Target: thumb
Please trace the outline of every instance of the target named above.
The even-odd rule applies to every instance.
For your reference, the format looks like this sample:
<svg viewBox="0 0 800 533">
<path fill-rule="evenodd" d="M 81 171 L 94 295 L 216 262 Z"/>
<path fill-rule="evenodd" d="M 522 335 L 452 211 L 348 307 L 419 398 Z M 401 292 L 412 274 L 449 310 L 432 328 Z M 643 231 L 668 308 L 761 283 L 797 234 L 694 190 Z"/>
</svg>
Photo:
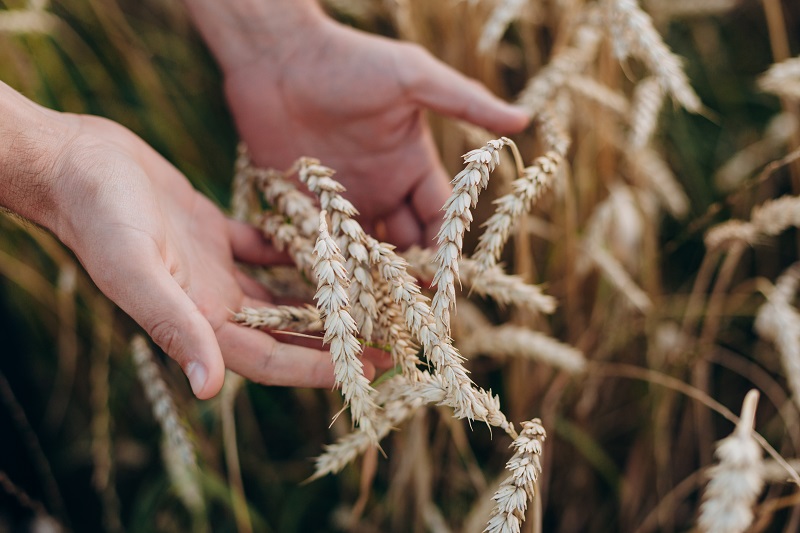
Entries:
<svg viewBox="0 0 800 533">
<path fill-rule="evenodd" d="M 115 280 L 104 279 L 106 287 L 99 285 L 126 313 L 130 315 L 171 358 L 177 361 L 188 378 L 194 394 L 200 399 L 207 399 L 216 395 L 222 387 L 225 367 L 219 345 L 212 327 L 194 303 L 170 274 L 162 261 L 144 261 L 137 265 L 126 265 L 121 267 Z"/>
<path fill-rule="evenodd" d="M 427 50 L 416 46 L 410 47 L 400 66 L 410 95 L 415 102 L 422 106 L 444 115 L 464 120 L 478 126 L 501 133 L 515 133 L 524 129 L 528 124 L 530 119 L 526 111 L 519 107 L 505 102 L 492 94 L 485 86 L 474 80 L 467 77 L 433 57 Z"/>
</svg>

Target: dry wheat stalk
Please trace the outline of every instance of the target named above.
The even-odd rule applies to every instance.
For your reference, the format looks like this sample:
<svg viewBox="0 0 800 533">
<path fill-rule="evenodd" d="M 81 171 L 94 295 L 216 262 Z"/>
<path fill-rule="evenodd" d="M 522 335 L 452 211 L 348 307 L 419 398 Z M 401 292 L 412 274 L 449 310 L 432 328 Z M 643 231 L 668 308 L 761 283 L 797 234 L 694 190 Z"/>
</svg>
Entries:
<svg viewBox="0 0 800 533">
<path fill-rule="evenodd" d="M 783 112 L 771 119 L 762 136 L 758 141 L 740 150 L 721 166 L 714 176 L 714 184 L 724 192 L 732 191 L 746 179 L 756 172 L 756 170 L 779 157 L 789 141 L 798 131 L 798 118 L 787 112 Z"/>
<path fill-rule="evenodd" d="M 774 236 L 791 227 L 800 227 L 800 197 L 792 196 L 784 196 L 774 200 L 769 200 L 760 205 L 753 208 L 750 221 L 731 220 L 709 229 L 705 237 L 706 248 L 712 249 L 722 246 L 729 246 L 736 242 L 740 242 L 751 245 L 756 244 L 762 236 Z"/>
<path fill-rule="evenodd" d="M 575 35 L 575 45 L 566 48 L 553 56 L 549 63 L 530 79 L 518 97 L 518 104 L 524 107 L 532 117 L 536 117 L 548 108 L 560 90 L 566 83 L 572 77 L 583 72 L 596 55 L 601 35 L 597 28 L 589 24 L 585 24 L 577 28 Z"/>
<path fill-rule="evenodd" d="M 497 265 L 483 271 L 473 259 L 463 258 L 459 261 L 458 268 L 459 276 L 462 283 L 467 286 L 470 292 L 481 296 L 493 298 L 497 303 L 504 305 L 513 305 L 538 313 L 552 314 L 555 310 L 557 303 L 554 297 L 545 294 L 540 286 L 525 283 L 520 277 L 507 274 Z M 435 273 L 435 267 L 430 263 L 435 251 L 414 247 L 404 252 L 403 256 L 409 263 L 409 270 L 414 276 L 424 279 L 431 279 Z"/>
<path fill-rule="evenodd" d="M 266 328 L 272 330 L 285 330 L 299 332 L 316 332 L 324 330 L 324 325 L 316 308 L 308 305 L 302 306 L 282 306 L 259 308 L 243 308 L 233 316 L 233 320 L 238 323 L 253 328 Z"/>
<path fill-rule="evenodd" d="M 153 413 L 161 428 L 164 436 L 162 448 L 163 460 L 181 500 L 188 509 L 195 511 L 204 507 L 198 476 L 199 471 L 194 448 L 186 429 L 183 425 L 169 390 L 161 375 L 147 342 L 142 336 L 136 335 L 131 342 L 132 357 L 137 367 L 137 373 L 147 398 L 152 407 Z"/>
<path fill-rule="evenodd" d="M 648 145 L 655 131 L 658 121 L 658 116 L 663 105 L 665 95 L 662 87 L 658 79 L 654 77 L 648 77 L 637 84 L 633 94 L 630 117 L 630 124 L 629 145 L 633 148 L 638 150 Z"/>
<path fill-rule="evenodd" d="M 500 149 L 513 144 L 510 139 L 503 137 L 499 139 L 488 141 L 483 148 L 471 151 L 464 155 L 465 168 L 452 180 L 453 192 L 444 205 L 444 220 L 437 235 L 438 249 L 433 261 L 439 265 L 432 281 L 436 288 L 431 307 L 437 321 L 437 325 L 449 333 L 450 329 L 450 315 L 455 303 L 455 282 L 459 279 L 458 262 L 462 257 L 463 237 L 473 219 L 471 211 L 477 204 L 480 191 L 488 186 L 490 174 L 500 162 Z"/>
<path fill-rule="evenodd" d="M 662 157 L 653 148 L 645 147 L 638 150 L 632 151 L 623 150 L 629 170 L 641 183 L 654 192 L 659 201 L 671 215 L 679 219 L 686 216 L 690 207 L 689 199 L 677 178 Z"/>
<path fill-rule="evenodd" d="M 540 459 L 546 434 L 539 418 L 522 423 L 522 430 L 511 446 L 515 449 L 515 453 L 505 466 L 512 473 L 501 484 L 493 497 L 496 503 L 495 507 L 484 531 L 490 533 L 519 533 L 524 520 L 528 502 L 534 495 L 535 484 L 542 471 Z"/>
<path fill-rule="evenodd" d="M 625 298 L 644 314 L 648 313 L 652 307 L 652 302 L 646 293 L 638 286 L 625 269 L 614 256 L 609 253 L 601 246 L 592 242 L 587 242 L 584 246 L 584 251 L 590 259 L 605 275 L 607 280 L 611 282 Z"/>
<path fill-rule="evenodd" d="M 740 420 L 733 434 L 718 442 L 716 452 L 719 463 L 709 469 L 710 480 L 704 494 L 704 500 L 698 522 L 699 530 L 708 533 L 740 533 L 747 530 L 753 519 L 753 507 L 763 486 L 762 449 L 753 437 L 753 428 L 759 393 L 752 389 L 745 397 Z"/>
<path fill-rule="evenodd" d="M 36 9 L 15 9 L 13 10 L 0 10 L 0 33 L 23 34 L 29 34 L 38 33 L 51 34 L 57 27 L 60 20 L 52 14 L 42 10 Z"/>
<path fill-rule="evenodd" d="M 547 148 L 545 155 L 536 159 L 532 165 L 524 169 L 523 176 L 511 183 L 512 192 L 494 201 L 497 211 L 483 224 L 486 228 L 481 236 L 473 257 L 480 271 L 488 270 L 496 264 L 514 225 L 522 215 L 529 211 L 533 203 L 549 187 L 565 156 L 569 146 L 569 138 L 559 120 L 547 113 L 542 113 L 540 117 L 540 134 Z"/>
<path fill-rule="evenodd" d="M 480 354 L 499 358 L 514 357 L 532 359 L 566 371 L 572 373 L 580 373 L 584 371 L 586 366 L 586 361 L 582 352 L 571 346 L 563 343 L 542 333 L 523 327 L 508 324 L 494 327 L 490 326 L 475 329 L 460 343 L 462 355 L 469 357 Z"/>
<path fill-rule="evenodd" d="M 646 3 L 647 10 L 660 20 L 683 18 L 711 16 L 720 16 L 737 7 L 742 2 L 739 0 L 647 0 Z"/>
<path fill-rule="evenodd" d="M 356 337 L 357 330 L 355 322 L 350 314 L 347 292 L 348 280 L 342 257 L 336 244 L 330 236 L 325 218 L 326 214 L 323 210 L 320 215 L 319 234 L 314 250 L 316 261 L 314 267 L 318 280 L 318 289 L 315 297 L 320 314 L 325 326 L 324 342 L 330 345 L 330 351 L 333 362 L 336 384 L 340 385 L 346 404 L 349 404 L 354 421 L 373 442 L 377 442 L 377 435 L 374 425 L 378 408 L 371 397 L 372 388 L 363 371 L 363 365 L 358 356 L 363 351 Z"/>
<path fill-rule="evenodd" d="M 656 30 L 649 15 L 640 8 L 636 0 L 605 0 L 605 14 L 608 26 L 608 34 L 611 40 L 615 54 L 621 61 L 631 56 L 639 58 L 657 78 L 665 93 L 670 94 L 678 103 L 691 112 L 699 113 L 702 109 L 701 101 L 690 85 L 681 65 L 681 61 L 665 44 Z"/>
<path fill-rule="evenodd" d="M 758 80 L 759 87 L 763 90 L 784 97 L 795 99 L 800 99 L 800 57 L 794 57 L 772 65 Z"/>
<path fill-rule="evenodd" d="M 514 20 L 518 18 L 528 2 L 525 0 L 500 0 L 494 7 L 488 19 L 485 23 L 478 44 L 478 51 L 484 53 L 488 52 L 496 48 L 506 30 Z"/>
<path fill-rule="evenodd" d="M 597 103 L 610 110 L 621 117 L 629 116 L 631 105 L 626 96 L 622 93 L 586 75 L 574 75 L 567 78 L 566 83 L 567 87 L 575 94 Z"/>
<path fill-rule="evenodd" d="M 792 304 L 795 297 L 800 279 L 800 264 L 795 263 L 779 277 L 774 288 L 769 295 L 766 302 L 760 307 L 756 317 L 755 328 L 759 335 L 775 344 L 780 356 L 795 405 L 800 409 L 800 313 Z"/>
</svg>

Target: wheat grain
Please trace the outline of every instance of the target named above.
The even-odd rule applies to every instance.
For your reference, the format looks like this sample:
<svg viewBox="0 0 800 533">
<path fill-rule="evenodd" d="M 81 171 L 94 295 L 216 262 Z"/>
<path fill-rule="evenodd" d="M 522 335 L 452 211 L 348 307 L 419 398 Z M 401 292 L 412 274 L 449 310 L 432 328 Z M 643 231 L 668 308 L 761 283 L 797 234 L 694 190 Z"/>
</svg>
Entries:
<svg viewBox="0 0 800 533">
<path fill-rule="evenodd" d="M 584 371 L 586 366 L 586 361 L 582 352 L 572 347 L 542 333 L 523 327 L 511 325 L 500 325 L 502 326 L 480 328 L 476 329 L 460 343 L 462 354 L 468 357 L 480 354 L 499 358 L 514 357 L 530 359 L 544 363 L 571 373 L 580 373 Z"/>
<path fill-rule="evenodd" d="M 464 155 L 465 168 L 452 180 L 453 192 L 444 205 L 444 220 L 437 235 L 438 249 L 434 259 L 438 267 L 433 279 L 436 290 L 431 306 L 438 326 L 449 332 L 450 328 L 450 314 L 455 302 L 455 282 L 459 279 L 458 262 L 462 255 L 463 237 L 473 219 L 470 209 L 476 206 L 480 192 L 488 186 L 490 174 L 500 162 L 499 151 L 505 146 L 512 145 L 510 139 L 504 137 L 500 139 L 488 141 L 483 148 L 471 151 Z"/>
<path fill-rule="evenodd" d="M 511 445 L 516 450 L 511 459 L 507 462 L 506 467 L 511 473 L 501 484 L 493 497 L 496 503 L 495 507 L 484 531 L 490 533 L 519 533 L 524 519 L 529 499 L 534 497 L 535 484 L 542 471 L 540 459 L 546 434 L 539 418 L 527 422 L 523 422 L 520 434 Z"/>
<path fill-rule="evenodd" d="M 617 115 L 623 117 L 627 116 L 630 112 L 631 105 L 624 94 L 586 75 L 573 75 L 566 78 L 566 84 L 569 89 L 577 95 L 599 104 L 615 113 Z"/>
<path fill-rule="evenodd" d="M 710 479 L 705 491 L 698 523 L 699 529 L 706 533 L 739 533 L 747 530 L 753 519 L 753 506 L 763 486 L 762 450 L 752 435 L 755 413 L 759 395 L 757 390 L 751 390 L 745 397 L 740 421 L 732 435 L 718 442 L 716 452 L 719 462 L 709 470 Z"/>
<path fill-rule="evenodd" d="M 679 219 L 684 218 L 688 213 L 690 205 L 689 199 L 677 178 L 658 152 L 648 146 L 637 150 L 624 152 L 629 170 L 645 188 L 652 190 L 660 202 L 672 216 Z"/>
<path fill-rule="evenodd" d="M 658 79 L 653 76 L 638 83 L 635 89 L 631 106 L 629 144 L 636 150 L 643 148 L 649 144 L 658 123 L 658 116 L 664 101 L 664 91 Z"/>
<path fill-rule="evenodd" d="M 575 35 L 575 44 L 566 48 L 553 56 L 549 63 L 527 82 L 526 86 L 518 97 L 517 103 L 525 108 L 531 117 L 536 117 L 541 113 L 546 111 L 560 90 L 570 78 L 583 72 L 596 55 L 600 41 L 601 33 L 593 26 L 586 23 L 577 29 Z"/>
<path fill-rule="evenodd" d="M 540 286 L 525 283 L 520 277 L 506 274 L 497 264 L 483 271 L 475 260 L 468 258 L 462 258 L 458 265 L 459 276 L 462 283 L 468 288 L 470 292 L 478 295 L 491 298 L 501 305 L 512 305 L 538 313 L 552 314 L 557 306 L 557 301 L 552 296 L 545 294 Z M 435 267 L 430 263 L 435 252 L 417 247 L 413 247 L 402 254 L 409 263 L 410 272 L 415 276 L 424 279 L 431 279 L 435 273 Z"/>
<path fill-rule="evenodd" d="M 525 0 L 500 0 L 494 7 L 488 19 L 484 25 L 478 44 L 478 51 L 484 53 L 488 52 L 496 48 L 503 35 L 512 22 L 517 19 L 528 2 Z"/>
<path fill-rule="evenodd" d="M 378 312 L 368 253 L 366 248 L 359 238 L 359 228 L 355 228 L 350 222 L 358 213 L 354 206 L 340 195 L 345 188 L 333 179 L 334 171 L 321 165 L 318 160 L 303 158 L 298 163 L 298 176 L 320 200 L 323 209 L 330 213 L 334 235 L 345 260 L 349 282 L 349 297 L 353 317 L 356 321 L 358 331 L 365 340 L 371 341 L 374 325 L 377 320 Z"/>
<path fill-rule="evenodd" d="M 316 332 L 324 330 L 324 325 L 320 317 L 319 311 L 314 307 L 307 305 L 301 307 L 293 306 L 282 306 L 259 308 L 244 307 L 239 312 L 234 314 L 233 320 L 238 323 L 253 328 L 266 328 L 272 330 L 286 330 L 298 332 Z"/>
<path fill-rule="evenodd" d="M 791 227 L 800 227 L 800 197 L 794 196 L 784 196 L 774 200 L 769 200 L 752 209 L 750 222 L 734 220 L 723 223 L 710 229 L 705 236 L 705 241 L 707 248 L 712 249 L 723 246 L 729 246 L 736 241 L 751 245 L 756 244 L 762 236 L 774 236 Z"/>
<path fill-rule="evenodd" d="M 763 90 L 784 97 L 796 99 L 800 99 L 800 57 L 794 57 L 772 65 L 758 80 L 759 87 Z"/>
<path fill-rule="evenodd" d="M 537 158 L 532 165 L 524 169 L 523 176 L 511 183 L 512 192 L 495 200 L 496 211 L 484 224 L 486 229 L 481 236 L 473 257 L 480 271 L 488 270 L 497 263 L 503 248 L 509 237 L 511 229 L 521 216 L 529 211 L 534 201 L 542 195 L 550 186 L 566 154 L 569 144 L 569 139 L 557 118 L 543 112 L 540 119 L 540 128 L 541 136 L 548 149 L 544 156 Z"/>
<path fill-rule="evenodd" d="M 759 308 L 755 323 L 755 328 L 759 335 L 773 343 L 779 352 L 788 383 L 792 393 L 792 398 L 796 405 L 800 408 L 800 313 L 792 304 L 795 297 L 800 279 L 800 264 L 795 263 L 779 277 L 774 288 L 769 295 L 766 302 Z"/>
<path fill-rule="evenodd" d="M 650 16 L 641 9 L 635 0 L 605 0 L 605 14 L 608 26 L 608 34 L 611 40 L 616 57 L 622 61 L 631 56 L 639 58 L 657 78 L 665 93 L 670 94 L 673 99 L 689 111 L 699 113 L 702 109 L 701 101 L 689 83 L 679 58 L 669 50 L 654 27 Z"/>
<path fill-rule="evenodd" d="M 318 289 L 315 297 L 319 311 L 325 327 L 324 342 L 330 345 L 330 351 L 334 366 L 335 384 L 340 385 L 346 404 L 349 404 L 354 421 L 371 440 L 377 443 L 377 434 L 374 427 L 378 407 L 371 398 L 372 389 L 363 371 L 363 365 L 358 356 L 361 352 L 361 346 L 356 338 L 356 324 L 349 312 L 349 303 L 347 293 L 347 273 L 338 247 L 329 234 L 324 210 L 320 213 L 319 234 L 314 250 L 316 261 L 314 267 L 318 280 Z"/>
</svg>

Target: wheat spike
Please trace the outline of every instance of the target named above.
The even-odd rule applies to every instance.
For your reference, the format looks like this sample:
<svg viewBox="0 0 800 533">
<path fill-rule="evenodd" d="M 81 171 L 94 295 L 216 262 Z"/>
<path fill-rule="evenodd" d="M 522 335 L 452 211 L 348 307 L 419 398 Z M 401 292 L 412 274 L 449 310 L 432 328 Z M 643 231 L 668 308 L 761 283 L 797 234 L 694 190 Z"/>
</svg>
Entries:
<svg viewBox="0 0 800 533">
<path fill-rule="evenodd" d="M 324 210 L 320 213 L 319 234 L 314 250 L 316 261 L 314 267 L 318 280 L 318 289 L 315 297 L 320 316 L 324 321 L 325 331 L 324 342 L 330 345 L 330 351 L 333 362 L 336 384 L 340 385 L 346 404 L 349 404 L 354 421 L 373 442 L 377 443 L 377 434 L 374 427 L 378 407 L 371 398 L 372 388 L 364 375 L 362 363 L 358 357 L 362 350 L 361 346 L 356 338 L 356 325 L 349 311 L 349 303 L 347 293 L 347 273 L 338 247 L 329 234 Z"/>
<path fill-rule="evenodd" d="M 506 468 L 511 474 L 503 481 L 492 498 L 496 503 L 484 532 L 493 533 L 519 533 L 524 520 L 529 498 L 533 499 L 536 482 L 542 471 L 540 459 L 546 434 L 539 418 L 527 422 L 523 422 L 520 434 L 511 445 L 515 452 L 511 459 L 506 463 Z"/>
<path fill-rule="evenodd" d="M 697 526 L 703 533 L 740 533 L 747 530 L 753 519 L 753 506 L 763 486 L 762 450 L 752 435 L 756 408 L 759 396 L 758 390 L 751 390 L 746 396 L 743 404 L 741 418 L 733 434 L 717 443 L 716 456 L 720 461 L 709 470 L 710 479 L 705 491 Z"/>
<path fill-rule="evenodd" d="M 298 332 L 315 332 L 322 331 L 324 327 L 318 310 L 314 307 L 306 305 L 304 306 L 281 306 L 261 308 L 253 308 L 245 307 L 239 312 L 234 314 L 233 320 L 238 323 L 253 328 L 264 328 L 272 330 L 286 330 Z"/>
</svg>

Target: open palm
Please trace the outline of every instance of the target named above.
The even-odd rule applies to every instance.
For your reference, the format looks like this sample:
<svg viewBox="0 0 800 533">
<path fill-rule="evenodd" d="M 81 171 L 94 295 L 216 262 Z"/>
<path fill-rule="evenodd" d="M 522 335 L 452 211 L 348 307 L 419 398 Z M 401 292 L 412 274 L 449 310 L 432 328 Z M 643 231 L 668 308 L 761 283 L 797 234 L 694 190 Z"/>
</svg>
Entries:
<svg viewBox="0 0 800 533">
<path fill-rule="evenodd" d="M 484 87 L 443 64 L 419 47 L 360 32 L 325 19 L 291 43 L 281 45 L 280 54 L 273 50 L 262 58 L 226 73 L 226 94 L 241 135 L 259 165 L 284 168 L 301 155 L 314 156 L 338 171 L 337 178 L 348 188 L 348 197 L 361 212 L 362 220 L 368 227 L 379 220 L 385 223 L 389 239 L 400 246 L 430 242 L 440 222 L 439 211 L 450 191 L 449 178 L 441 164 L 422 112 L 426 108 L 500 132 L 513 132 L 524 128 L 528 120 L 524 112 L 493 97 Z"/>
</svg>

